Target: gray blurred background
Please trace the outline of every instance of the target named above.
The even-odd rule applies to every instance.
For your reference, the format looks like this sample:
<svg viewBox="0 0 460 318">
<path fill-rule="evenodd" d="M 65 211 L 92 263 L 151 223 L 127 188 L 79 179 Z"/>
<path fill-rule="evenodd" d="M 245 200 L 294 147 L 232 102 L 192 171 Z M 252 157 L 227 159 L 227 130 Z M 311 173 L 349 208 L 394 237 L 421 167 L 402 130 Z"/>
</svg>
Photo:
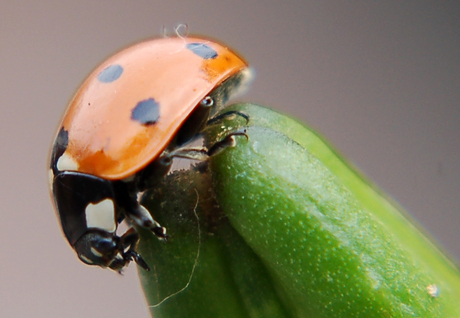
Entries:
<svg viewBox="0 0 460 318">
<path fill-rule="evenodd" d="M 458 162 L 460 151 L 460 6 L 458 1 L 334 1 L 285 0 L 281 1 L 232 0 L 170 1 L 11 1 L 1 0 L 0 20 L 1 173 L 0 268 L 0 317 L 149 317 L 137 279 L 136 266 L 130 266 L 123 277 L 112 272 L 82 265 L 64 240 L 48 198 L 46 159 L 49 146 L 59 119 L 75 89 L 93 67 L 117 49 L 139 40 L 160 35 L 163 24 L 170 31 L 179 23 L 187 23 L 191 32 L 219 39 L 241 53 L 256 70 L 257 75 L 251 89 L 241 100 L 259 103 L 296 116 L 322 133 L 347 157 L 411 213 L 456 260 L 460 260 L 460 168 Z"/>
</svg>

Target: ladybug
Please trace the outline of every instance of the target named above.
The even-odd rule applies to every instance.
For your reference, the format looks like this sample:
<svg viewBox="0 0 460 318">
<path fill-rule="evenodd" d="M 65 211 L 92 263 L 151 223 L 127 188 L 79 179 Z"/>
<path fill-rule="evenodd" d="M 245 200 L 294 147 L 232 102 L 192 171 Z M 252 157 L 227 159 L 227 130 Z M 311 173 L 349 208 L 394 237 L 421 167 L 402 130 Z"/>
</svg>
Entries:
<svg viewBox="0 0 460 318">
<path fill-rule="evenodd" d="M 221 108 L 230 95 L 248 78 L 249 71 L 246 62 L 229 48 L 208 39 L 177 36 L 150 40 L 136 44 L 123 50 L 111 57 L 94 70 L 83 83 L 72 99 L 59 127 L 51 149 L 49 170 L 51 191 L 55 208 L 65 236 L 82 262 L 91 265 L 96 265 L 119 272 L 132 261 L 148 271 L 149 267 L 135 250 L 139 237 L 133 226 L 121 236 L 116 233 L 118 225 L 123 221 L 149 229 L 160 239 L 167 239 L 166 229 L 153 219 L 149 211 L 139 203 L 138 194 L 153 186 L 169 172 L 173 157 L 203 158 L 210 154 L 208 149 L 187 148 L 186 144 L 197 136 L 215 112 Z"/>
</svg>

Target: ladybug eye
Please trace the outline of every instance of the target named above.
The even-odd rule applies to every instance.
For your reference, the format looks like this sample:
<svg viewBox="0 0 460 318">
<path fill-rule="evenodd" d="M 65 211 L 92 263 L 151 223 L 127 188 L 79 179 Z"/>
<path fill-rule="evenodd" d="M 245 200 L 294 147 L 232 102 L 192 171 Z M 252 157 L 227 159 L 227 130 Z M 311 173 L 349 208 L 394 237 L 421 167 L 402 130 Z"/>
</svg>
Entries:
<svg viewBox="0 0 460 318">
<path fill-rule="evenodd" d="M 214 102 L 214 100 L 209 96 L 205 97 L 200 103 L 200 106 L 206 107 L 210 107 L 213 106 Z"/>
</svg>

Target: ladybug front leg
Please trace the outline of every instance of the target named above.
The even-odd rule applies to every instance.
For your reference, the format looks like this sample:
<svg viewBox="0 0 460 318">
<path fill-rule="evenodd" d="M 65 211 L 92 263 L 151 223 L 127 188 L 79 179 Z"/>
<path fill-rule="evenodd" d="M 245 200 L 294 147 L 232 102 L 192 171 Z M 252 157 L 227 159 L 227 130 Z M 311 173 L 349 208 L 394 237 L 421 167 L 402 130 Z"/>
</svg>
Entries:
<svg viewBox="0 0 460 318">
<path fill-rule="evenodd" d="M 250 118 L 249 117 L 247 114 L 239 111 L 230 110 L 218 115 L 213 117 L 207 121 L 206 126 L 208 126 L 220 123 L 224 120 L 227 119 L 229 119 L 235 116 L 238 116 L 246 120 L 246 124 L 248 124 Z"/>
<path fill-rule="evenodd" d="M 247 139 L 246 129 L 241 129 L 236 131 L 232 132 L 227 135 L 221 140 L 215 143 L 209 148 L 205 147 L 184 147 L 178 148 L 171 152 L 167 153 L 166 152 L 160 156 L 160 159 L 165 160 L 170 160 L 174 158 L 182 158 L 194 160 L 203 161 L 207 160 L 211 156 L 215 155 L 224 149 L 230 147 L 234 147 L 236 143 L 234 136 L 245 136 Z"/>
<path fill-rule="evenodd" d="M 167 239 L 166 229 L 153 219 L 151 215 L 147 209 L 143 206 L 138 203 L 137 196 L 138 192 L 134 185 L 130 183 L 121 181 L 113 183 L 114 187 L 116 200 L 118 205 L 122 210 L 122 212 L 128 221 L 150 230 L 160 239 Z"/>
<path fill-rule="evenodd" d="M 147 271 L 150 271 L 150 267 L 148 265 L 144 260 L 135 250 L 137 244 L 139 240 L 139 236 L 137 232 L 136 232 L 134 228 L 130 228 L 120 239 L 122 245 L 124 250 L 123 257 L 126 262 L 134 261 L 141 267 Z"/>
<path fill-rule="evenodd" d="M 162 227 L 159 223 L 154 220 L 148 210 L 143 206 L 137 203 L 137 206 L 126 211 L 125 212 L 128 219 L 140 226 L 151 230 L 158 238 L 166 240 L 167 239 L 166 228 Z"/>
<path fill-rule="evenodd" d="M 208 159 L 209 155 L 208 154 L 208 149 L 205 147 L 181 147 L 167 153 L 166 152 L 161 155 L 160 158 L 164 160 L 166 159 L 181 158 L 193 160 L 203 161 Z"/>
<path fill-rule="evenodd" d="M 230 147 L 235 147 L 236 143 L 235 136 L 243 136 L 247 139 L 249 138 L 244 127 L 243 129 L 240 129 L 230 133 L 221 140 L 215 143 L 209 148 L 208 152 L 208 156 L 212 156 L 217 154 L 221 152 L 223 150 Z"/>
</svg>

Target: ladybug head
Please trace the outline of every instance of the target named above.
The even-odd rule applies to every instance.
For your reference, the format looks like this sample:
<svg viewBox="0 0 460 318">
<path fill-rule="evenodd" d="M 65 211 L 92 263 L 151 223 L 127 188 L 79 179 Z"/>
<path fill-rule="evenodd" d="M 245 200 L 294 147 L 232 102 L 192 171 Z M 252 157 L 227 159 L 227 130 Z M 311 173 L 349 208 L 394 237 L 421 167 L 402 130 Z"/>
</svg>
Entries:
<svg viewBox="0 0 460 318">
<path fill-rule="evenodd" d="M 97 230 L 90 230 L 83 235 L 79 240 L 77 240 L 74 247 L 80 260 L 89 265 L 97 265 L 102 267 L 106 267 L 119 272 L 126 266 L 130 259 L 127 258 L 124 254 L 124 248 L 121 243 L 120 238 L 114 234 L 105 231 Z"/>
<path fill-rule="evenodd" d="M 151 270 L 143 259 L 134 249 L 139 239 L 137 232 L 132 228 L 126 232 L 123 236 L 119 237 L 116 234 L 101 230 L 93 229 L 88 231 L 79 238 L 75 243 L 74 248 L 80 260 L 89 265 L 96 265 L 105 268 L 109 268 L 120 273 L 121 273 L 124 267 L 128 265 L 130 261 L 135 261 L 139 266 L 147 271 Z"/>
</svg>

